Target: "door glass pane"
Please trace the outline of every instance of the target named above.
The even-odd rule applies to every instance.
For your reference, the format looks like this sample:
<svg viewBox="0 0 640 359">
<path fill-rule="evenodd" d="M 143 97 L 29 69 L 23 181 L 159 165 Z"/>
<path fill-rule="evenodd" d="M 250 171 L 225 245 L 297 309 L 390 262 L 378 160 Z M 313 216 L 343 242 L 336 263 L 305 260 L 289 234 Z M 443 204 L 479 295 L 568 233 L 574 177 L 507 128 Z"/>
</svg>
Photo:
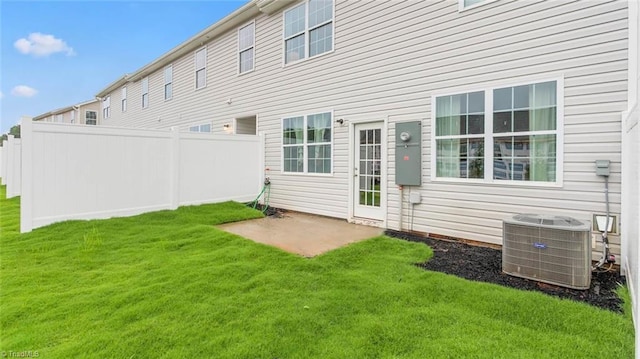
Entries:
<svg viewBox="0 0 640 359">
<path fill-rule="evenodd" d="M 363 206 L 380 207 L 381 201 L 381 190 L 380 186 L 381 182 L 381 129 L 370 129 L 359 131 L 359 148 L 358 152 L 359 156 L 359 204 Z"/>
</svg>

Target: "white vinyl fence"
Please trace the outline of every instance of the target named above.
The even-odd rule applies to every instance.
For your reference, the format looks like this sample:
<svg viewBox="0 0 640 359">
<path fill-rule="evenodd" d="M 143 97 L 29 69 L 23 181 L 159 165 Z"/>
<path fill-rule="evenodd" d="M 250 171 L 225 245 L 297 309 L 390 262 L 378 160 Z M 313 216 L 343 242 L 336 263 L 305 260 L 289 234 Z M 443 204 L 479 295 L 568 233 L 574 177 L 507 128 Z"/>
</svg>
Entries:
<svg viewBox="0 0 640 359">
<path fill-rule="evenodd" d="M 6 177 L 7 171 L 6 166 L 7 168 L 8 152 L 7 148 L 8 146 L 8 141 L 3 139 L 2 144 L 3 144 L 2 149 L 0 153 L 0 178 L 1 176 L 0 184 L 2 185 L 6 185 Z"/>
<path fill-rule="evenodd" d="M 9 134 L 5 150 L 7 152 L 6 161 L 6 198 L 10 198 L 20 196 L 21 192 L 21 139 L 13 136 Z"/>
<path fill-rule="evenodd" d="M 627 280 L 627 284 L 631 294 L 633 315 L 636 331 L 636 345 L 640 345 L 640 237 L 640 138 L 640 128 L 637 104 L 623 122 L 623 194 L 622 222 L 623 263 Z M 640 358 L 640 348 L 636 347 L 636 357 Z"/>
<path fill-rule="evenodd" d="M 170 130 L 159 130 L 81 126 L 35 122 L 25 118 L 22 122 L 22 166 L 21 232 L 28 232 L 35 228 L 64 220 L 106 218 L 131 215 L 163 209 L 174 209 L 181 205 L 219 202 L 228 200 L 251 201 L 260 192 L 263 179 L 264 142 L 261 136 L 239 135 L 217 135 L 206 133 L 180 133 L 177 128 Z"/>
</svg>

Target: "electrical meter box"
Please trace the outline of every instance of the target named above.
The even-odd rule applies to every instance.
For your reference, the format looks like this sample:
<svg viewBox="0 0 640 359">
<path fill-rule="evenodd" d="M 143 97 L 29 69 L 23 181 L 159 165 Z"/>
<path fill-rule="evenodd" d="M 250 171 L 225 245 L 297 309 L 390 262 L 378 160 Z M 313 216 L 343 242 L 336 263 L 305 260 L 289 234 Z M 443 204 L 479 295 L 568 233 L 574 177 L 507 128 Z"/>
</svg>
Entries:
<svg viewBox="0 0 640 359">
<path fill-rule="evenodd" d="M 421 121 L 415 121 L 413 122 L 407 122 L 397 123 L 395 127 L 396 131 L 395 140 L 396 147 L 395 156 L 395 161 L 396 185 L 406 185 L 417 186 L 421 185 L 421 169 L 422 165 L 421 150 Z"/>
</svg>

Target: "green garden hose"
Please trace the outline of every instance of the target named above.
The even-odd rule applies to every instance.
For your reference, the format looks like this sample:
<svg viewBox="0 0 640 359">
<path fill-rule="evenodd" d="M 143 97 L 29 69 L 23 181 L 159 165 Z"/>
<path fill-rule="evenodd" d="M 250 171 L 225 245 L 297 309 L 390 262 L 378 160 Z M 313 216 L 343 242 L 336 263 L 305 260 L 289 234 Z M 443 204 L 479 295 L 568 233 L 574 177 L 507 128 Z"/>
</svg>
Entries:
<svg viewBox="0 0 640 359">
<path fill-rule="evenodd" d="M 270 194 L 270 181 L 268 177 L 264 180 L 264 185 L 260 193 L 253 202 L 253 206 L 252 204 L 253 209 L 258 209 L 256 208 L 259 202 L 260 197 L 264 195 L 264 206 L 261 212 L 264 214 L 268 210 L 269 206 Z"/>
</svg>

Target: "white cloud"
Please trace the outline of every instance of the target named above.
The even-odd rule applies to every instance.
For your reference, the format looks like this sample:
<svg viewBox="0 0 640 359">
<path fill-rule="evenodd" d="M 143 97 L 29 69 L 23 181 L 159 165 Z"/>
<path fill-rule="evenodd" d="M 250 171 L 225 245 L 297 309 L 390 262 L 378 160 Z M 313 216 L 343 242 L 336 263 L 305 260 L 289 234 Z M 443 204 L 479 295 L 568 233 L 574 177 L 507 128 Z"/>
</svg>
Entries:
<svg viewBox="0 0 640 359">
<path fill-rule="evenodd" d="M 30 97 L 35 96 L 38 92 L 37 90 L 28 86 L 24 85 L 20 85 L 15 87 L 11 90 L 11 94 L 14 96 L 21 97 Z"/>
<path fill-rule="evenodd" d="M 36 32 L 28 35 L 28 38 L 21 38 L 14 43 L 14 47 L 20 52 L 24 54 L 30 54 L 37 57 L 42 57 L 59 52 L 63 52 L 67 54 L 67 56 L 71 56 L 75 55 L 74 50 L 66 44 L 66 42 L 53 36 L 53 35 Z"/>
</svg>

